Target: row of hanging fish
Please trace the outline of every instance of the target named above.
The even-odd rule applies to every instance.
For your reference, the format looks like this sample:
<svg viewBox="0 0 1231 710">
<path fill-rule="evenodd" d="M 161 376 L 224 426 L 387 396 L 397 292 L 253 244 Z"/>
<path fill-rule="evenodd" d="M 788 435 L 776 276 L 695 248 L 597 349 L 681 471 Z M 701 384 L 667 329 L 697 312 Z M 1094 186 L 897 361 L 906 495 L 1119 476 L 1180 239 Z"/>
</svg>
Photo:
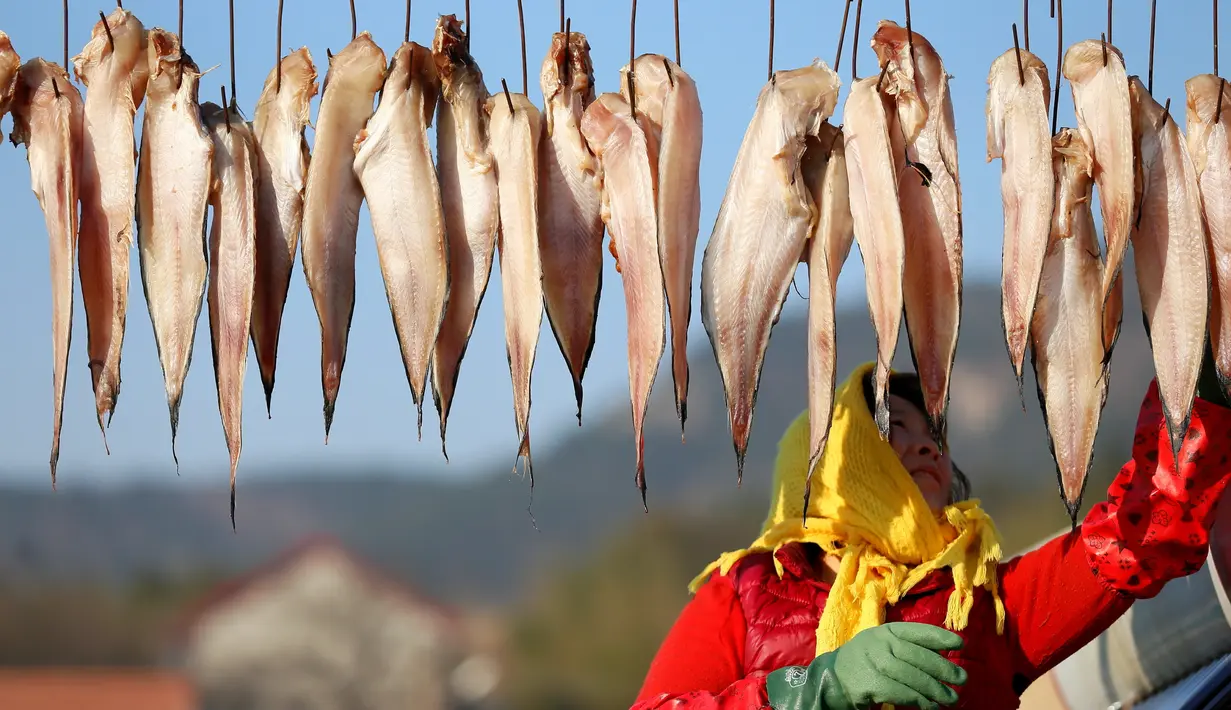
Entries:
<svg viewBox="0 0 1231 710">
<path fill-rule="evenodd" d="M 88 350 L 99 425 L 104 434 L 117 403 L 134 223 L 142 278 L 164 376 L 174 456 L 179 407 L 203 299 L 207 301 L 219 405 L 231 459 L 232 520 L 242 414 L 242 386 L 250 337 L 270 410 L 283 312 L 297 250 L 320 322 L 325 434 L 327 442 L 341 382 L 355 297 L 355 256 L 360 206 L 368 205 L 387 297 L 421 431 L 428 377 L 440 417 L 442 448 L 460 367 L 499 251 L 507 345 L 519 448 L 533 482 L 529 432 L 530 384 L 544 308 L 573 380 L 580 424 L 583 378 L 595 341 L 595 326 L 602 283 L 604 228 L 625 286 L 629 323 L 629 370 L 639 486 L 644 500 L 643 422 L 670 321 L 677 408 L 682 428 L 687 415 L 687 331 L 700 206 L 701 111 L 695 84 L 679 66 L 659 54 L 645 54 L 621 70 L 621 92 L 595 96 L 589 44 L 581 32 L 555 32 L 540 75 L 546 107 L 541 111 L 523 94 L 489 93 L 456 16 L 440 16 L 431 48 L 405 41 L 390 60 L 365 31 L 329 60 L 311 151 L 305 137 L 318 72 L 306 47 L 289 53 L 268 75 L 250 124 L 231 106 L 197 103 L 201 71 L 171 32 L 145 28 L 131 12 L 119 8 L 95 24 L 90 42 L 73 61 L 85 93 L 77 92 L 64 68 L 37 58 L 22 65 L 7 36 L 0 32 L 0 118 L 11 109 L 15 117 L 14 141 L 27 145 L 33 187 L 46 216 L 52 256 L 55 414 L 51 467 L 54 486 L 72 314 L 74 260 L 78 261 L 88 326 Z M 141 146 L 135 144 L 134 115 L 145 102 Z M 438 132 L 434 159 L 427 132 L 434 120 Z"/>
<path fill-rule="evenodd" d="M 1222 385 L 1231 381 L 1231 299 L 1227 294 L 1231 260 L 1231 146 L 1226 135 L 1231 116 L 1221 116 L 1228 92 L 1222 79 L 1206 73 L 1187 81 L 1187 136 L 1150 92 L 1137 76 L 1128 76 L 1121 51 L 1101 40 L 1084 40 L 1067 48 L 1060 71 L 1071 85 L 1078 126 L 1052 133 L 1048 125 L 1050 79 L 1044 62 L 1026 50 L 1009 49 L 991 66 L 987 107 L 988 159 L 1001 158 L 1004 212 L 1003 313 L 1006 341 L 1020 385 L 1025 349 L 1029 346 L 1063 499 L 1074 519 L 1079 509 L 1109 382 L 1109 365 L 1123 317 L 1122 265 L 1132 244 L 1138 287 L 1174 458 L 1187 432 L 1208 333 Z M 1105 243 L 1101 252 L 1090 202 L 1098 189 Z"/>
</svg>

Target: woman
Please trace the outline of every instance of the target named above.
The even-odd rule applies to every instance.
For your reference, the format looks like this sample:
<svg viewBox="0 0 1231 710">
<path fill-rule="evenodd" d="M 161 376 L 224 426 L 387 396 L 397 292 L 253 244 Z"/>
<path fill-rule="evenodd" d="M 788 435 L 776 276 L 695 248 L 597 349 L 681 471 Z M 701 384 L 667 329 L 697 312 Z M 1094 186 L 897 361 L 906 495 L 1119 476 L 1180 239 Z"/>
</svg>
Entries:
<svg viewBox="0 0 1231 710">
<path fill-rule="evenodd" d="M 1204 562 L 1216 504 L 1229 478 L 1231 411 L 1207 371 L 1200 394 L 1220 404 L 1198 398 L 1176 472 L 1156 383 L 1151 383 L 1139 415 L 1132 460 L 1118 473 L 1106 500 L 1092 509 L 1081 526 L 1034 551 L 1002 564 L 998 532 L 976 501 L 964 501 L 967 485 L 945 451 L 931 440 L 916 376 L 897 374 L 890 380 L 891 437 L 883 442 L 870 413 L 872 364 L 859 367 L 837 392 L 828 447 L 814 474 L 806 522 L 802 512 L 809 434 L 806 411 L 788 429 L 780 443 L 769 513 L 760 537 L 748 548 L 721 556 L 692 583 L 695 593 L 655 657 L 634 708 L 849 710 L 892 704 L 906 707 L 1017 708 L 1020 694 L 1036 679 L 1105 630 L 1138 599 L 1155 596 L 1168 581 L 1196 572 Z"/>
</svg>

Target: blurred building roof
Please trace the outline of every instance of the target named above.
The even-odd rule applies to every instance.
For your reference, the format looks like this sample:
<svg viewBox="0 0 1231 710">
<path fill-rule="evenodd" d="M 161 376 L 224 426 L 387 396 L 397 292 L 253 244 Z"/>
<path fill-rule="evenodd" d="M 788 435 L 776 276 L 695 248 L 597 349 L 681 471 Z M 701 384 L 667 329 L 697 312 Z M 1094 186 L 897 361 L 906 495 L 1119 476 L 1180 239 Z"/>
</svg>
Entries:
<svg viewBox="0 0 1231 710">
<path fill-rule="evenodd" d="M 39 669 L 0 669 L 0 708 L 27 710 L 188 710 L 195 710 L 198 706 L 194 690 L 189 680 L 179 673 L 152 669 L 114 669 L 43 668 Z"/>
</svg>

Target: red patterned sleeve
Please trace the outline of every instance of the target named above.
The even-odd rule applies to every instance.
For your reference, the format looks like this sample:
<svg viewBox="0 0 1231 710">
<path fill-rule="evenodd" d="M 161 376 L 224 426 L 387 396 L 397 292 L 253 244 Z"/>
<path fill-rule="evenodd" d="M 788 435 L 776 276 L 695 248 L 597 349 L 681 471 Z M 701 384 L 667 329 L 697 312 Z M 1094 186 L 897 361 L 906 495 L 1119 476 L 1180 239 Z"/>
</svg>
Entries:
<svg viewBox="0 0 1231 710">
<path fill-rule="evenodd" d="M 1197 398 L 1192 411 L 1191 424 L 1180 449 L 1177 469 L 1156 382 L 1152 382 L 1140 413 L 1133 446 L 1133 459 L 1123 468 L 1109 489 L 1107 500 L 1094 507 L 1082 525 L 1082 537 L 1090 570 L 1109 588 L 1135 598 L 1152 598 L 1170 581 L 1199 571 L 1206 559 L 1216 508 L 1231 475 L 1231 411 Z"/>
<path fill-rule="evenodd" d="M 746 630 L 743 613 L 729 578 L 713 575 L 698 591 L 696 595 L 686 606 L 664 641 L 652 663 L 633 710 L 662 710 L 687 707 L 698 710 L 758 710 L 769 707 L 764 673 L 745 676 L 743 667 Z"/>
</svg>

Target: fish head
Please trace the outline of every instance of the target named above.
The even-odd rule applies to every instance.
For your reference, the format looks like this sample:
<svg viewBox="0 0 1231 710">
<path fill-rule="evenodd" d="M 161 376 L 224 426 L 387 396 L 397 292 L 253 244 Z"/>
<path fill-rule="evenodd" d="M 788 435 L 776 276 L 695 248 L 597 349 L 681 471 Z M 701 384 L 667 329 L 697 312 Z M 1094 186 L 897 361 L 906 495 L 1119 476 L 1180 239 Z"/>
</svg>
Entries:
<svg viewBox="0 0 1231 710">
<path fill-rule="evenodd" d="M 807 66 L 790 70 L 775 72 L 770 81 L 763 89 L 759 101 L 770 100 L 777 102 L 782 119 L 789 125 L 796 125 L 801 133 L 815 135 L 819 132 L 821 123 L 829 118 L 835 110 L 841 82 L 838 76 L 824 61 L 817 59 Z"/>
<path fill-rule="evenodd" d="M 1186 101 L 1187 145 L 1198 175 L 1203 174 L 1209 158 L 1208 138 L 1215 125 L 1215 117 L 1221 123 L 1224 135 L 1231 120 L 1226 104 L 1231 102 L 1231 89 L 1224 80 L 1214 74 L 1199 74 L 1185 82 Z M 1219 113 L 1219 100 L 1224 101 L 1223 112 Z"/>
<path fill-rule="evenodd" d="M 341 81 L 355 90 L 372 95 L 379 91 L 384 81 L 386 72 L 386 57 L 383 51 L 373 40 L 369 32 L 363 30 L 339 52 L 332 55 L 324 82 L 326 92 L 331 81 Z"/>
<path fill-rule="evenodd" d="M 403 100 L 400 95 L 411 92 L 423 99 L 423 118 L 426 124 L 430 125 L 439 95 L 440 83 L 430 49 L 414 42 L 405 42 L 398 49 L 391 60 L 382 91 L 382 101 L 384 95 L 389 95 L 392 100 Z"/>
<path fill-rule="evenodd" d="M 1082 40 L 1070 46 L 1064 55 L 1062 66 L 1062 74 L 1070 83 L 1079 84 L 1086 82 L 1098 71 L 1104 67 L 1104 56 L 1107 56 L 1107 66 L 1116 65 L 1120 72 L 1124 71 L 1124 62 L 1122 52 L 1113 45 L 1102 40 Z"/>
<path fill-rule="evenodd" d="M 1065 239 L 1074 235 L 1074 213 L 1083 204 L 1088 211 L 1092 190 L 1093 156 L 1087 144 L 1077 130 L 1065 126 L 1053 138 L 1053 172 L 1055 179 L 1055 210 L 1053 214 L 1053 234 Z"/>
<path fill-rule="evenodd" d="M 631 65 L 634 71 L 631 86 L 636 94 L 636 104 L 639 113 L 645 113 L 655 125 L 661 126 L 667 97 L 674 87 L 679 67 L 661 54 L 642 54 Z M 620 92 L 627 102 L 630 97 L 629 65 L 625 65 L 619 70 L 620 82 Z"/>
<path fill-rule="evenodd" d="M 183 50 L 179 37 L 174 33 L 158 28 L 152 28 L 148 34 L 147 64 L 150 72 L 146 92 L 160 100 L 171 98 L 196 97 L 198 82 L 202 74 L 190 55 Z"/>
<path fill-rule="evenodd" d="M 257 105 L 258 123 L 268 112 L 264 105 L 277 102 L 282 106 L 281 113 L 301 129 L 310 123 L 310 106 L 312 98 L 319 93 L 318 74 L 310 52 L 306 46 L 291 52 L 281 59 L 278 66 L 270 71 L 264 83 Z M 281 68 L 281 89 L 279 85 L 278 73 Z"/>
<path fill-rule="evenodd" d="M 148 42 L 144 26 L 130 11 L 117 7 L 111 14 L 95 23 L 90 39 L 80 53 L 72 59 L 76 76 L 84 85 L 88 86 L 91 75 L 106 63 L 109 68 L 118 73 L 131 76 L 146 49 Z M 113 58 L 113 62 L 106 61 Z"/>
<path fill-rule="evenodd" d="M 17 88 L 19 70 L 21 66 L 20 57 L 13 47 L 9 36 L 0 30 L 0 118 L 6 113 L 14 99 Z"/>
<path fill-rule="evenodd" d="M 564 32 L 553 33 L 551 46 L 541 68 L 540 82 L 543 93 L 548 102 L 556 95 L 568 90 L 569 96 L 565 101 L 571 101 L 573 97 L 580 97 L 582 111 L 595 99 L 594 76 L 589 44 L 585 34 L 578 32 L 571 32 L 566 40 Z"/>
<path fill-rule="evenodd" d="M 581 131 L 591 151 L 601 159 L 608 146 L 626 142 L 638 132 L 632 129 L 637 125 L 631 118 L 631 107 L 619 93 L 608 92 L 600 95 L 584 112 L 581 123 Z"/>
<path fill-rule="evenodd" d="M 446 101 L 464 85 L 482 84 L 482 73 L 466 47 L 466 34 L 462 29 L 462 24 L 454 14 L 439 16 L 432 44 L 432 52 Z"/>
</svg>

